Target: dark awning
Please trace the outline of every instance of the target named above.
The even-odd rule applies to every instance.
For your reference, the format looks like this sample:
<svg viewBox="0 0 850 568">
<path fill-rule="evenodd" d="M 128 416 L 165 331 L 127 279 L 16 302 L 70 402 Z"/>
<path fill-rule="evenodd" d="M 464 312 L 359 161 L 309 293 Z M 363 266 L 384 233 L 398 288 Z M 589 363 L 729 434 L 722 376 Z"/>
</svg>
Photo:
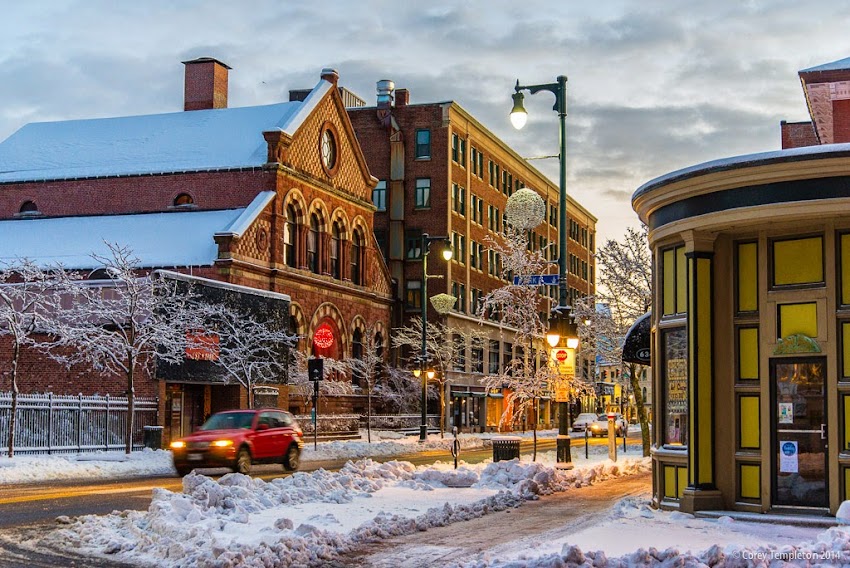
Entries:
<svg viewBox="0 0 850 568">
<path fill-rule="evenodd" d="M 622 359 L 624 362 L 645 365 L 650 365 L 650 342 L 651 312 L 648 312 L 636 320 L 627 333 L 623 346 Z"/>
</svg>

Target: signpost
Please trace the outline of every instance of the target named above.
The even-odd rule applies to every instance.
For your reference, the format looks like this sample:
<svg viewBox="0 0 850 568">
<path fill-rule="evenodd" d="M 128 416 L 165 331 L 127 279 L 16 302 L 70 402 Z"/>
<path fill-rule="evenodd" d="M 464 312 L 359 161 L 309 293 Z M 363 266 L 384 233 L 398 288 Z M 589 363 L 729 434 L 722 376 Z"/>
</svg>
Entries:
<svg viewBox="0 0 850 568">
<path fill-rule="evenodd" d="M 319 385 L 319 381 L 323 379 L 323 359 L 321 358 L 308 359 L 308 377 L 314 384 L 312 416 L 313 420 L 314 436 L 314 451 L 317 447 L 318 415 Z"/>
<path fill-rule="evenodd" d="M 540 286 L 544 285 L 551 286 L 558 286 L 560 279 L 558 274 L 553 274 L 551 275 L 533 275 L 513 276 L 513 285 L 518 286 Z"/>
</svg>

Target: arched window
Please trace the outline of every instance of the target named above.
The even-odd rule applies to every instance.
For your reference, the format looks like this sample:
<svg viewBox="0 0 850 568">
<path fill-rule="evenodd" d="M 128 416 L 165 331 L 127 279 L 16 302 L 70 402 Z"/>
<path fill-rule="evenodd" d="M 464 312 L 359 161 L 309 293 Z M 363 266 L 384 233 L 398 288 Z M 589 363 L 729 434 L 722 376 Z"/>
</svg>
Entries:
<svg viewBox="0 0 850 568">
<path fill-rule="evenodd" d="M 317 215 L 313 214 L 310 219 L 310 225 L 307 240 L 307 261 L 309 269 L 310 270 L 315 273 L 320 273 L 320 246 L 319 223 L 319 219 Z"/>
<path fill-rule="evenodd" d="M 358 360 L 362 360 L 364 356 L 363 339 L 363 333 L 358 327 L 353 331 L 352 338 L 352 357 Z M 358 366 L 353 366 L 354 368 L 352 375 L 352 382 L 354 385 L 361 386 L 364 378 L 363 375 L 363 369 Z"/>
<path fill-rule="evenodd" d="M 350 256 L 351 279 L 354 284 L 359 285 L 363 284 L 362 277 L 363 251 L 363 236 L 360 230 L 355 230 L 352 235 Z"/>
<path fill-rule="evenodd" d="M 174 199 L 173 204 L 175 206 L 186 206 L 194 204 L 194 200 L 191 195 L 185 193 L 181 193 Z"/>
<path fill-rule="evenodd" d="M 286 220 L 284 226 L 283 238 L 284 244 L 284 260 L 285 264 L 291 267 L 297 267 L 297 259 L 299 228 L 297 222 L 298 217 L 294 206 L 291 204 L 286 207 Z"/>
<path fill-rule="evenodd" d="M 331 273 L 334 279 L 341 279 L 340 253 L 341 249 L 341 229 L 338 223 L 334 222 L 332 229 L 330 248 L 330 253 Z"/>
<path fill-rule="evenodd" d="M 382 334 L 380 332 L 376 332 L 374 340 L 376 349 L 376 354 L 378 358 L 383 358 L 384 350 L 384 342 Z"/>
<path fill-rule="evenodd" d="M 19 212 L 22 214 L 30 214 L 39 213 L 37 205 L 32 201 L 25 201 L 21 206 Z"/>
</svg>

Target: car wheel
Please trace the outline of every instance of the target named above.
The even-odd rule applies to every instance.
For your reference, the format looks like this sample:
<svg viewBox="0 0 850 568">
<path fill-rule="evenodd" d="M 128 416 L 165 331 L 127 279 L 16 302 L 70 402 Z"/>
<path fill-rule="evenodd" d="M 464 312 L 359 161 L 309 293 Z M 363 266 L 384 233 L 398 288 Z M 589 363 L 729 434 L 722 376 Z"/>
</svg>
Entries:
<svg viewBox="0 0 850 568">
<path fill-rule="evenodd" d="M 236 462 L 234 470 L 238 473 L 247 475 L 250 473 L 252 462 L 250 453 L 247 448 L 244 447 L 240 449 Z"/>
<path fill-rule="evenodd" d="M 183 477 L 187 475 L 192 471 L 192 467 L 177 467 L 175 466 L 178 476 Z"/>
<path fill-rule="evenodd" d="M 300 464 L 300 451 L 296 444 L 291 444 L 288 449 L 283 459 L 283 464 L 284 468 L 288 471 L 295 471 L 299 468 Z"/>
</svg>

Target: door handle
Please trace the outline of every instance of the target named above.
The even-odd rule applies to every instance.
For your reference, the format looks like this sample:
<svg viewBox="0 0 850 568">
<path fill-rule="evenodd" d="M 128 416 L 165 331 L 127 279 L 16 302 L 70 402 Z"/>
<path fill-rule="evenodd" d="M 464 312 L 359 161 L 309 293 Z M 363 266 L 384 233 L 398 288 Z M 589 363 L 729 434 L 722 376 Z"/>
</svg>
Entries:
<svg viewBox="0 0 850 568">
<path fill-rule="evenodd" d="M 820 431 L 821 433 L 821 439 L 823 440 L 827 439 L 826 430 L 826 424 L 822 424 L 821 427 Z"/>
</svg>

